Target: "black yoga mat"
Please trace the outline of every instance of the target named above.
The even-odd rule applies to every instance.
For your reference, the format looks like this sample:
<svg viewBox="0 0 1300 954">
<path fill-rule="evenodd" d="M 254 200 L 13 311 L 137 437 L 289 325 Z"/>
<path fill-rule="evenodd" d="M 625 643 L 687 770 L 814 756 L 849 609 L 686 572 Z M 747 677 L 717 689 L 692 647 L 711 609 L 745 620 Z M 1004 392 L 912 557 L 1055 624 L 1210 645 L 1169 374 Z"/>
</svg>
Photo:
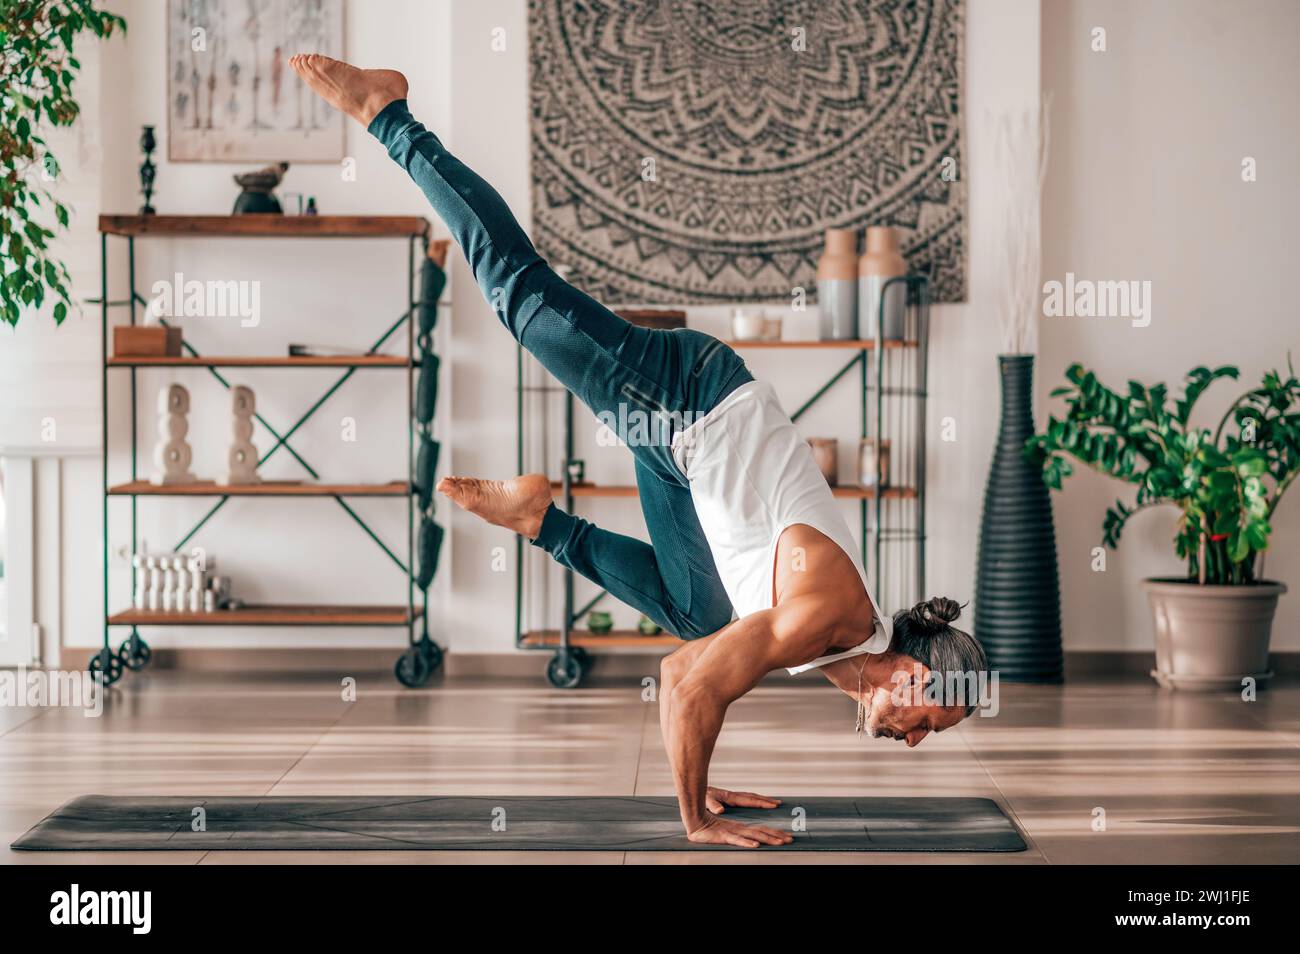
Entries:
<svg viewBox="0 0 1300 954">
<path fill-rule="evenodd" d="M 689 843 L 682 830 L 674 797 L 350 797 L 119 797 L 88 795 L 67 802 L 12 844 L 15 849 L 48 850 L 519 850 L 632 851 L 746 850 Z M 792 831 L 796 840 L 789 846 L 762 848 L 769 851 L 1021 851 L 1026 847 L 1015 827 L 992 800 L 983 798 L 903 797 L 835 798 L 785 798 L 775 810 L 732 809 L 727 816 Z"/>
</svg>

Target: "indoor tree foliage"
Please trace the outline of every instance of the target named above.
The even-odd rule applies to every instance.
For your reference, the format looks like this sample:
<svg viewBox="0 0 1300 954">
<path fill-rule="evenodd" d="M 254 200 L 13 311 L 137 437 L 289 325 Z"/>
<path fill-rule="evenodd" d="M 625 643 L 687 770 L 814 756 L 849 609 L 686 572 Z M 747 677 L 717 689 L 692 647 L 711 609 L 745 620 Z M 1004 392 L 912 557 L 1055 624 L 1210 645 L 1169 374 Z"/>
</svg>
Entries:
<svg viewBox="0 0 1300 954">
<path fill-rule="evenodd" d="M 69 210 L 39 183 L 54 180 L 58 166 L 37 129 L 42 121 L 55 126 L 71 126 L 80 112 L 71 90 L 81 65 L 73 55 L 74 39 L 87 31 L 101 39 L 126 28 L 123 18 L 96 8 L 92 0 L 0 0 L 0 263 L 0 317 L 12 326 L 26 307 L 40 308 L 48 294 L 58 299 L 53 308 L 56 323 L 65 319 L 70 304 L 68 271 L 51 253 L 49 242 L 55 235 L 51 225 L 66 229 Z"/>
<path fill-rule="evenodd" d="M 1176 552 L 1187 562 L 1189 579 L 1205 583 L 1242 584 L 1256 581 L 1262 555 L 1269 545 L 1271 515 L 1300 468 L 1300 386 L 1289 362 L 1287 377 L 1274 370 L 1264 376 L 1261 386 L 1240 395 L 1213 430 L 1189 424 L 1194 405 L 1207 388 L 1219 378 L 1238 379 L 1237 367 L 1197 368 L 1189 373 L 1182 395 L 1173 401 L 1162 383 L 1149 388 L 1131 380 L 1125 395 L 1110 389 L 1077 363 L 1066 370 L 1068 385 L 1053 390 L 1052 397 L 1065 397 L 1068 411 L 1062 420 L 1051 416 L 1044 431 L 1026 442 L 1026 455 L 1042 464 L 1045 483 L 1057 490 L 1074 469 L 1068 457 L 1137 487 L 1133 503 L 1118 502 L 1107 510 L 1103 525 L 1103 543 L 1113 549 L 1131 515 L 1154 504 L 1174 504 L 1182 511 L 1175 538 Z"/>
</svg>

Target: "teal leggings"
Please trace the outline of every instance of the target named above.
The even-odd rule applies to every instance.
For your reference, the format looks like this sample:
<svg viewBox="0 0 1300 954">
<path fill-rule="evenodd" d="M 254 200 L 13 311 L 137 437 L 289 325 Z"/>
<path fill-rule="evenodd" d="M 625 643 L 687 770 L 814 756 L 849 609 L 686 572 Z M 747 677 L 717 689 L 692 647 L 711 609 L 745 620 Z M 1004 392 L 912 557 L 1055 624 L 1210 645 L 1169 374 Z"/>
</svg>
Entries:
<svg viewBox="0 0 1300 954">
<path fill-rule="evenodd" d="M 412 117 L 403 99 L 389 104 L 371 122 L 369 130 L 420 187 L 465 254 L 479 287 L 505 327 L 543 366 L 626 442 L 634 455 L 638 493 L 652 544 L 599 528 L 551 505 L 533 544 L 681 638 L 690 639 L 712 634 L 729 622 L 733 613 L 693 506 L 690 489 L 671 455 L 672 436 L 752 378 L 739 356 L 722 342 L 696 331 L 646 329 L 627 322 L 562 279 L 541 259 L 499 193 L 446 150 L 438 138 Z"/>
</svg>

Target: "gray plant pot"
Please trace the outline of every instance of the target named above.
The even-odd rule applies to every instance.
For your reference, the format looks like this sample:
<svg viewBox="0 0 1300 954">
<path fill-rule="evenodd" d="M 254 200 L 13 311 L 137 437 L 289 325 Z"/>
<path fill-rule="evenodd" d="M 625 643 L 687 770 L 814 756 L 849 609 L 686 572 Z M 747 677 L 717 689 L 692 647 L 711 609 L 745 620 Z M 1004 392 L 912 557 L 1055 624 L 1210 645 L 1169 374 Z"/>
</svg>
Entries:
<svg viewBox="0 0 1300 954">
<path fill-rule="evenodd" d="M 1245 678 L 1250 677 L 1261 687 L 1273 676 L 1267 664 L 1271 627 L 1279 596 L 1288 590 L 1284 584 L 1267 581 L 1246 586 L 1201 585 L 1183 580 L 1149 579 L 1142 582 L 1154 614 L 1156 667 L 1150 675 L 1164 688 L 1199 691 L 1241 690 Z"/>
</svg>

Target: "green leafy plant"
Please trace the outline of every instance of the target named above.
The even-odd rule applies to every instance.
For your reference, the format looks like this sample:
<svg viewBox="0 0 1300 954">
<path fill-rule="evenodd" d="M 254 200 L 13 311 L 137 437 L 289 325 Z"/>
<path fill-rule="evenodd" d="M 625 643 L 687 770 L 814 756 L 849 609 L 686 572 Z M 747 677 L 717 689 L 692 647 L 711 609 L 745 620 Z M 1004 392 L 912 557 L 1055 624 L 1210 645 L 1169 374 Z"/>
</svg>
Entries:
<svg viewBox="0 0 1300 954">
<path fill-rule="evenodd" d="M 1045 483 L 1058 491 L 1073 469 L 1071 459 L 1137 487 L 1134 501 L 1107 508 L 1103 524 L 1103 543 L 1116 548 L 1126 523 L 1136 512 L 1155 505 L 1173 504 L 1182 510 L 1174 541 L 1177 555 L 1188 563 L 1188 578 L 1202 583 L 1241 584 L 1255 582 L 1272 531 L 1271 517 L 1300 467 L 1300 384 L 1289 362 L 1287 377 L 1274 370 L 1264 375 L 1262 385 L 1237 397 L 1214 430 L 1190 425 L 1193 408 L 1206 389 L 1219 378 L 1238 379 L 1237 367 L 1196 368 L 1189 373 L 1181 396 L 1172 401 L 1165 384 L 1148 387 L 1131 380 L 1124 395 L 1105 386 L 1092 372 L 1075 363 L 1066 372 L 1067 385 L 1053 390 L 1052 397 L 1064 397 L 1068 409 L 1063 419 L 1050 417 L 1044 432 L 1027 440 L 1025 455 L 1042 465 Z"/>
<path fill-rule="evenodd" d="M 72 89 L 81 65 L 73 55 L 74 39 L 87 31 L 102 39 L 126 27 L 123 18 L 96 8 L 92 0 L 0 0 L 0 263 L 0 318 L 15 325 L 24 309 L 41 307 L 48 294 L 58 298 L 53 310 L 56 323 L 64 320 L 71 305 L 68 270 L 51 252 L 49 241 L 55 237 L 54 227 L 67 228 L 70 212 L 39 181 L 54 181 L 59 167 L 38 132 L 42 122 L 55 126 L 70 126 L 80 113 Z"/>
</svg>

